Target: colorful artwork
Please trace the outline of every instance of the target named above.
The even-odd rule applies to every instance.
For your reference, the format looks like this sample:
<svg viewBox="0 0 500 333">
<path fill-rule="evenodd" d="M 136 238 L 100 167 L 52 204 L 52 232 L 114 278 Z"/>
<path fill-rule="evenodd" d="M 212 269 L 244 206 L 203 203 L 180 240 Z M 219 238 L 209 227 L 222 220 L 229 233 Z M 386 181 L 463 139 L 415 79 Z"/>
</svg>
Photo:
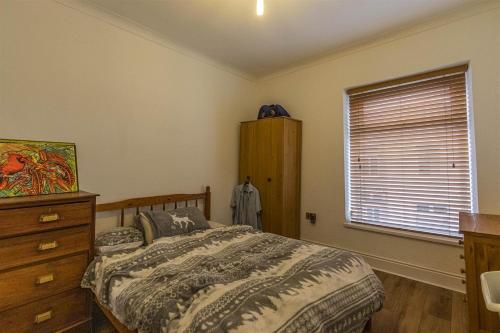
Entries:
<svg viewBox="0 0 500 333">
<path fill-rule="evenodd" d="M 47 142 L 35 141 L 7 140 L 0 139 L 0 197 L 9 197 L 59 193 L 74 192 L 78 191 L 77 165 L 75 144 L 69 143 Z"/>
</svg>

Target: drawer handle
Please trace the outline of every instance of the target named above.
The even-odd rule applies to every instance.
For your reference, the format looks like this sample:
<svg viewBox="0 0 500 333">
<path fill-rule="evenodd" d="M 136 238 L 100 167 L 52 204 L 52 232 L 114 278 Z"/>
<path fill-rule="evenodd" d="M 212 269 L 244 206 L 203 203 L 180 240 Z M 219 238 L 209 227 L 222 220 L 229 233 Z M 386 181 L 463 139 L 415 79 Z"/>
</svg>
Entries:
<svg viewBox="0 0 500 333">
<path fill-rule="evenodd" d="M 463 239 L 459 239 L 458 242 L 459 245 L 464 245 L 464 240 Z"/>
<path fill-rule="evenodd" d="M 57 248 L 58 246 L 58 245 L 57 241 L 52 241 L 48 242 L 41 242 L 38 247 L 39 252 L 40 251 L 44 251 Z"/>
<path fill-rule="evenodd" d="M 461 268 L 460 271 L 462 274 L 465 274 L 466 272 L 467 271 L 463 268 Z"/>
<path fill-rule="evenodd" d="M 37 277 L 36 282 L 37 285 L 41 285 L 47 283 L 48 283 L 54 280 L 54 274 L 50 273 L 52 274 L 48 274 Z"/>
<path fill-rule="evenodd" d="M 58 213 L 53 213 L 51 214 L 44 214 L 40 215 L 39 220 L 40 223 L 47 223 L 59 221 L 60 217 Z"/>
<path fill-rule="evenodd" d="M 462 254 L 460 254 L 459 257 L 461 259 L 465 259 L 464 255 Z"/>
<path fill-rule="evenodd" d="M 36 315 L 34 320 L 35 324 L 39 324 L 49 320 L 52 319 L 52 310 L 50 310 Z"/>
</svg>

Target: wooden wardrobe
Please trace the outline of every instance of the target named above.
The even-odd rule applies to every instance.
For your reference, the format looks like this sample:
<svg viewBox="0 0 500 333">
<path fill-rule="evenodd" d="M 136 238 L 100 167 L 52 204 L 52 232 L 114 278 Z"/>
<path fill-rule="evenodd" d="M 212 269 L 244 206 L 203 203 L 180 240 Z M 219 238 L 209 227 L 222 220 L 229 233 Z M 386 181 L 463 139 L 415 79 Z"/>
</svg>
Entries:
<svg viewBox="0 0 500 333">
<path fill-rule="evenodd" d="M 301 121 L 285 117 L 276 117 L 244 122 L 241 123 L 240 136 L 240 149 L 239 180 L 242 184 L 248 177 L 253 185 L 259 190 L 262 208 L 262 222 L 264 231 L 298 239 L 300 235 L 300 186 L 301 164 L 301 133 L 302 125 Z"/>
</svg>

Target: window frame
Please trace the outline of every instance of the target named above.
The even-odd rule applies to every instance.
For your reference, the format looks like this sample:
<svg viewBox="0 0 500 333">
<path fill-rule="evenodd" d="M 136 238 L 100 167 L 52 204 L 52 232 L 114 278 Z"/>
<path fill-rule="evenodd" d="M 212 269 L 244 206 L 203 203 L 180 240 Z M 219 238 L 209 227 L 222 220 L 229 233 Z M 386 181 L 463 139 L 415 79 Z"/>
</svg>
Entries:
<svg viewBox="0 0 500 333">
<path fill-rule="evenodd" d="M 429 71 L 419 74 L 414 74 L 406 75 L 400 78 L 385 80 L 378 83 L 358 85 L 356 87 L 344 89 L 342 94 L 343 106 L 344 150 L 344 178 L 345 200 L 345 216 L 344 227 L 414 239 L 459 246 L 457 240 L 463 236 L 443 235 L 429 232 L 390 227 L 359 222 L 351 221 L 350 185 L 351 181 L 350 144 L 350 127 L 349 118 L 350 110 L 349 105 L 350 103 L 348 91 L 354 89 L 378 85 L 395 80 L 399 80 L 408 82 L 408 78 L 415 77 L 411 82 L 417 82 L 419 76 L 437 71 L 446 70 L 456 66 L 447 66 L 440 69 Z M 465 73 L 465 89 L 467 112 L 468 142 L 469 154 L 469 171 L 471 210 L 472 213 L 477 213 L 479 209 L 478 207 L 476 158 L 474 120 L 472 89 L 472 69 L 469 63 L 463 63 L 458 66 L 468 65 L 468 67 Z"/>
</svg>

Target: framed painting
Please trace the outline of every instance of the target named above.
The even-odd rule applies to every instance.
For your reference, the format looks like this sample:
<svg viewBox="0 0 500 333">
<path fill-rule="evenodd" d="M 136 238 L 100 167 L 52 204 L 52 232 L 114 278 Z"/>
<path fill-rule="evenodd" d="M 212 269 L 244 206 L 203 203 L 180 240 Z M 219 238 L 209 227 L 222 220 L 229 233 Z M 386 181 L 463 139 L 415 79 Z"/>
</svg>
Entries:
<svg viewBox="0 0 500 333">
<path fill-rule="evenodd" d="M 12 140 L 0 139 L 0 197 L 11 197 L 74 192 L 77 192 L 79 188 L 78 183 L 76 148 L 74 143 L 36 141 Z"/>
</svg>

